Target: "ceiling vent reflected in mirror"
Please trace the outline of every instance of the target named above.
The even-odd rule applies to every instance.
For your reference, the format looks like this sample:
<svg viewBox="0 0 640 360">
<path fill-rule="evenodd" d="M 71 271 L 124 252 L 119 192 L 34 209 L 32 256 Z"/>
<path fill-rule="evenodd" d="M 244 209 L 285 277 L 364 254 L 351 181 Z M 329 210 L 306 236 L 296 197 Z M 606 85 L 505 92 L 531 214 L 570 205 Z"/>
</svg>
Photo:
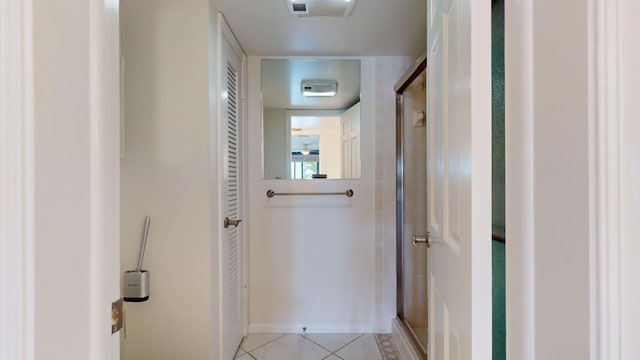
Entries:
<svg viewBox="0 0 640 360">
<path fill-rule="evenodd" d="M 290 13 L 295 16 L 300 18 L 309 17 L 348 17 L 353 9 L 356 0 L 285 0 Z"/>
<path fill-rule="evenodd" d="M 303 80 L 301 83 L 301 91 L 304 96 L 311 97 L 331 97 L 336 95 L 337 91 L 337 80 L 324 80 L 316 79 L 314 80 Z"/>
</svg>

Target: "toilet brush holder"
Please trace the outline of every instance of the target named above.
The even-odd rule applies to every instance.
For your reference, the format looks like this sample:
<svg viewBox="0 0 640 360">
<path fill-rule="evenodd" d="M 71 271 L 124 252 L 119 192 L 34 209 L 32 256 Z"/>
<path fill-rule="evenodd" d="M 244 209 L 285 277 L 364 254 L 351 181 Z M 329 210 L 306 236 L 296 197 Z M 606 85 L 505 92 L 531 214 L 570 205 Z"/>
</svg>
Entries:
<svg viewBox="0 0 640 360">
<path fill-rule="evenodd" d="M 145 270 L 142 270 L 142 265 L 147 242 L 150 223 L 150 217 L 146 216 L 145 221 L 138 263 L 138 269 L 126 271 L 124 275 L 124 301 L 131 302 L 143 302 L 149 300 L 149 272 Z"/>
<path fill-rule="evenodd" d="M 131 302 L 143 302 L 149 299 L 149 272 L 145 270 L 130 270 L 125 272 L 124 277 L 124 301 Z"/>
</svg>

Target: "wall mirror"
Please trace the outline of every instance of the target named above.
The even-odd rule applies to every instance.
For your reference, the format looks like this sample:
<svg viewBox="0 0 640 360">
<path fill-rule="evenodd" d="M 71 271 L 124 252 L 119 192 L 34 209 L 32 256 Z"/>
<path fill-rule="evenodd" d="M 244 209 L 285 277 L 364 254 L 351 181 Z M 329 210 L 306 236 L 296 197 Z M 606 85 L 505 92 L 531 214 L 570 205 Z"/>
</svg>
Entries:
<svg viewBox="0 0 640 360">
<path fill-rule="evenodd" d="M 263 123 L 263 179 L 360 179 L 361 169 L 360 128 L 360 60 L 334 59 L 265 59 L 261 61 L 262 85 Z"/>
</svg>

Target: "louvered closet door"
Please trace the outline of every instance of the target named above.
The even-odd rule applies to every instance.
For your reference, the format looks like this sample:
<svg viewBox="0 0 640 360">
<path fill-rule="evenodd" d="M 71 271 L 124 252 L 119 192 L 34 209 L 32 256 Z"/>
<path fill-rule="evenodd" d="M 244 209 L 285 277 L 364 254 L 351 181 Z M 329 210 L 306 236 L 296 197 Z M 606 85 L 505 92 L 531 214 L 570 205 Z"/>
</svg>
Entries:
<svg viewBox="0 0 640 360">
<path fill-rule="evenodd" d="M 222 204 L 223 216 L 229 220 L 223 229 L 222 250 L 222 321 L 223 325 L 222 338 L 222 360 L 231 360 L 244 335 L 245 314 L 244 295 L 245 280 L 243 223 L 233 223 L 243 218 L 242 169 L 242 111 L 243 107 L 241 74 L 243 54 L 225 23 L 223 19 L 223 28 L 221 74 L 221 129 L 223 152 L 223 189 Z"/>
</svg>

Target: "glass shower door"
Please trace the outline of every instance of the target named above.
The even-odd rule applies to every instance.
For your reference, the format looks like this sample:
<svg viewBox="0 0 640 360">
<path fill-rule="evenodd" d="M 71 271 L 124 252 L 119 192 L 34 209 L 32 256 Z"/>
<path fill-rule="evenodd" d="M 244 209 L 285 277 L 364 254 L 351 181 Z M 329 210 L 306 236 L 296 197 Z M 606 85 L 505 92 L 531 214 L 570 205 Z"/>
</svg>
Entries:
<svg viewBox="0 0 640 360">
<path fill-rule="evenodd" d="M 412 75 L 412 80 L 399 92 L 397 129 L 398 133 L 398 215 L 398 250 L 402 258 L 399 277 L 401 281 L 398 314 L 407 332 L 411 335 L 418 350 L 426 357 L 428 336 L 427 326 L 428 322 L 427 313 L 428 306 L 427 297 L 427 245 L 419 240 L 426 238 L 427 230 L 427 186 L 426 182 L 427 156 L 427 139 L 425 119 L 426 101 L 425 80 L 425 70 Z M 415 236 L 419 242 L 413 241 Z"/>
<path fill-rule="evenodd" d="M 403 93 L 403 109 L 405 121 L 403 125 L 404 137 L 403 145 L 404 149 L 403 184 L 404 198 L 403 211 L 404 215 L 403 224 L 403 254 L 405 254 L 403 263 L 404 303 L 404 320 L 416 337 L 422 348 L 426 353 L 427 336 L 427 244 L 417 243 L 414 247 L 413 236 L 426 237 L 427 224 L 426 207 L 427 203 L 426 170 L 426 144 L 425 105 L 426 101 L 424 72 L 415 79 Z"/>
</svg>

